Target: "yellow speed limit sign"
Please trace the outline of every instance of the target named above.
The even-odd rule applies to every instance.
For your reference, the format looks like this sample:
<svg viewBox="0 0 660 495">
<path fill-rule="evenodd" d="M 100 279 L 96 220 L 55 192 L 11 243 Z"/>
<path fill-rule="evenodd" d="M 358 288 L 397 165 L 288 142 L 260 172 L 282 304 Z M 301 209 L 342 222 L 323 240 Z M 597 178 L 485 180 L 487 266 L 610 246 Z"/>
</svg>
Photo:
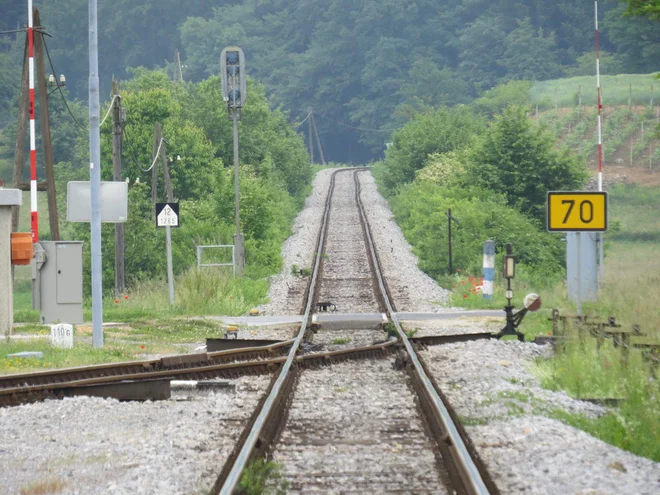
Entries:
<svg viewBox="0 0 660 495">
<path fill-rule="evenodd" d="M 548 192 L 547 203 L 547 231 L 576 232 L 602 232 L 608 230 L 608 198 L 606 192 Z"/>
</svg>

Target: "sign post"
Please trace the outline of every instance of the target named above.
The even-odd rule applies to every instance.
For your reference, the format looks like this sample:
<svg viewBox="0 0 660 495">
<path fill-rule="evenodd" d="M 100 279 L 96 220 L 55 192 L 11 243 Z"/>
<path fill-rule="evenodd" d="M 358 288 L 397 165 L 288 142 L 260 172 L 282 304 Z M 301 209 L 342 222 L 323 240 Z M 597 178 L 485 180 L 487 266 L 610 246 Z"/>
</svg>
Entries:
<svg viewBox="0 0 660 495">
<path fill-rule="evenodd" d="M 179 228 L 179 203 L 156 203 L 156 228 L 166 228 L 166 251 L 168 276 L 169 296 L 170 304 L 174 305 L 174 292 L 173 269 L 172 254 L 171 231 L 172 227 Z"/>
<path fill-rule="evenodd" d="M 582 232 L 604 232 L 608 230 L 608 197 L 606 192 L 576 191 L 572 192 L 560 191 L 553 191 L 547 193 L 547 231 L 552 232 L 576 232 L 577 244 L 577 256 L 576 260 L 577 270 L 577 291 L 576 302 L 578 315 L 582 315 L 582 280 L 583 276 L 582 269 Z M 570 242 L 567 246 L 568 254 L 570 259 Z M 570 276 L 569 278 L 569 295 L 570 293 Z"/>
</svg>

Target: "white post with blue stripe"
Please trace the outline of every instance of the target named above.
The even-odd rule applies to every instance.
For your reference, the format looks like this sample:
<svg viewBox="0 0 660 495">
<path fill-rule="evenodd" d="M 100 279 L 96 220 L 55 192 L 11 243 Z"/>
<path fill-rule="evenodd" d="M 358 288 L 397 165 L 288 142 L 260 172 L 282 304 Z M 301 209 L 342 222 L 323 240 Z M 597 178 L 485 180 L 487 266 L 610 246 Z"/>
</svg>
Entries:
<svg viewBox="0 0 660 495">
<path fill-rule="evenodd" d="M 493 299 L 494 289 L 494 278 L 495 256 L 495 242 L 491 240 L 487 240 L 484 245 L 483 270 L 483 276 L 482 295 L 484 299 L 491 300 Z"/>
</svg>

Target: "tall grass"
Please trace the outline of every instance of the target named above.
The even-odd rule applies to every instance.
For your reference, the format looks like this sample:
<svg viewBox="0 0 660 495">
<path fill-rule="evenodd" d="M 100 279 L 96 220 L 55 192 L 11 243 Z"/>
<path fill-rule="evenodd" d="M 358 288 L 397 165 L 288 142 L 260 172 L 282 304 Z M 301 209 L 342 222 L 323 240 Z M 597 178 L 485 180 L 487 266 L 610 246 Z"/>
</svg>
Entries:
<svg viewBox="0 0 660 495">
<path fill-rule="evenodd" d="M 105 308 L 106 319 L 125 321 L 153 316 L 158 317 L 173 315 L 218 315 L 233 316 L 243 314 L 255 306 L 263 303 L 268 290 L 268 282 L 263 279 L 253 279 L 248 277 L 236 278 L 225 268 L 206 268 L 199 270 L 195 268 L 185 272 L 175 278 L 175 304 L 170 306 L 167 280 L 158 279 L 146 280 L 136 284 L 127 294 L 127 298 L 109 299 L 105 301 Z"/>
</svg>

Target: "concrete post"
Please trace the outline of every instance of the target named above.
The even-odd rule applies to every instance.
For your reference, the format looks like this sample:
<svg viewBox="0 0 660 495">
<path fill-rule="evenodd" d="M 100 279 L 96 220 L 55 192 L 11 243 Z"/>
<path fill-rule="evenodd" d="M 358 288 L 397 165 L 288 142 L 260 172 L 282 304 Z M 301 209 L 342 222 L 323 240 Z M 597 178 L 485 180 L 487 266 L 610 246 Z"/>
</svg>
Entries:
<svg viewBox="0 0 660 495">
<path fill-rule="evenodd" d="M 494 277 L 495 255 L 495 242 L 491 240 L 487 240 L 484 245 L 483 268 L 483 276 L 482 295 L 484 299 L 492 300 L 494 291 Z"/>
<path fill-rule="evenodd" d="M 11 257 L 12 208 L 13 207 L 22 205 L 22 194 L 20 190 L 16 189 L 8 189 L 0 188 L 0 331 L 8 337 L 12 334 L 13 324 L 13 287 Z"/>
</svg>

